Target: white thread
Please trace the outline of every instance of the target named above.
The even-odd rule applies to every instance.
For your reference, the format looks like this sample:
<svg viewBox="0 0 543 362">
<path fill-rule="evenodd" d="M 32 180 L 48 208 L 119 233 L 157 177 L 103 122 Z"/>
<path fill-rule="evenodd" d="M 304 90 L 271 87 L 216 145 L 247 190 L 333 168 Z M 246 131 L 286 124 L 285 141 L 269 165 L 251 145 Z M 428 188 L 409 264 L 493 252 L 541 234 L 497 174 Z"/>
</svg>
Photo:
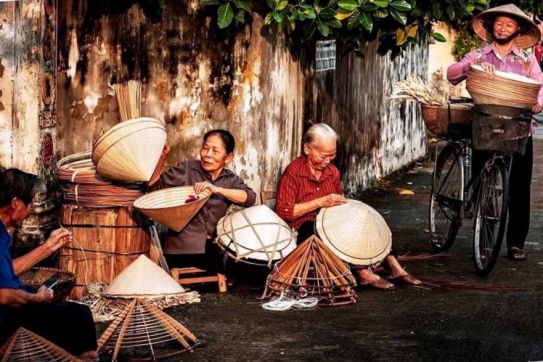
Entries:
<svg viewBox="0 0 543 362">
<path fill-rule="evenodd" d="M 278 311 L 284 311 L 288 310 L 292 308 L 297 309 L 307 309 L 316 307 L 320 299 L 314 297 L 306 298 L 297 298 L 288 292 L 282 291 L 279 297 L 261 305 L 265 310 Z M 289 293 L 291 295 L 285 295 Z"/>
</svg>

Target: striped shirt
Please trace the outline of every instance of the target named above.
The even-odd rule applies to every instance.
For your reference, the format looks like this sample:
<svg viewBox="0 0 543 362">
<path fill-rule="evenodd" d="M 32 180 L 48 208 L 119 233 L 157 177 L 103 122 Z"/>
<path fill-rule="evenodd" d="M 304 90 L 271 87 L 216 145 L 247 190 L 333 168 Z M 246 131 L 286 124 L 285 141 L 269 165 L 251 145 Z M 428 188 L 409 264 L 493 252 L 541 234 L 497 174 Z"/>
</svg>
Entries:
<svg viewBox="0 0 543 362">
<path fill-rule="evenodd" d="M 293 218 L 294 205 L 307 202 L 333 193 L 338 194 L 342 194 L 342 189 L 339 170 L 335 166 L 331 164 L 324 169 L 318 181 L 310 170 L 306 156 L 300 156 L 293 161 L 286 169 L 280 179 L 277 190 L 276 199 L 276 213 L 288 223 L 293 229 L 297 229 L 302 224 L 307 221 L 315 220 L 319 210 L 315 210 L 297 218 Z"/>
</svg>

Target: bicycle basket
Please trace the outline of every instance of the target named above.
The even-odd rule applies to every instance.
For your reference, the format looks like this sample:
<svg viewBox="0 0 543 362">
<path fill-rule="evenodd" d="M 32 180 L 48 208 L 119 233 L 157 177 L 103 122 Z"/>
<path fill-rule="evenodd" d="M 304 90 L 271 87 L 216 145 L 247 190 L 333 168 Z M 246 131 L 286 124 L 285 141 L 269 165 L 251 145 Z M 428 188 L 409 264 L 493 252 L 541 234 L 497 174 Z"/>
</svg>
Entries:
<svg viewBox="0 0 543 362">
<path fill-rule="evenodd" d="M 471 122 L 471 112 L 472 104 L 468 103 L 464 103 L 462 104 L 434 105 L 422 104 L 422 116 L 426 126 L 429 131 L 439 137 L 445 138 L 449 137 L 454 129 L 462 128 L 462 126 L 469 126 Z"/>
<path fill-rule="evenodd" d="M 504 153 L 517 154 L 524 154 L 530 132 L 530 121 L 523 118 L 513 118 L 481 113 L 477 112 L 473 112 L 472 133 L 472 145 L 474 150 L 491 151 L 499 151 Z"/>
</svg>

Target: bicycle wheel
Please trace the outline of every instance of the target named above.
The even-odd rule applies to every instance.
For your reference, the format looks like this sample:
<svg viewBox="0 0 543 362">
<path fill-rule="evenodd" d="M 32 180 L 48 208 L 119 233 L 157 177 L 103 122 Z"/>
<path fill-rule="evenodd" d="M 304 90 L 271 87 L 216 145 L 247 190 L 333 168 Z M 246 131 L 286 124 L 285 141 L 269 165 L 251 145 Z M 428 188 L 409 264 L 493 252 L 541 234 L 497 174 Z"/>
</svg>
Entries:
<svg viewBox="0 0 543 362">
<path fill-rule="evenodd" d="M 481 179 L 477 201 L 475 216 L 474 231 L 474 257 L 476 270 L 479 275 L 486 275 L 493 269 L 498 257 L 504 236 L 507 219 L 508 195 L 509 181 L 505 165 L 500 161 L 495 161 L 494 163 L 484 168 L 481 174 Z"/>
<path fill-rule="evenodd" d="M 429 221 L 432 247 L 437 251 L 446 251 L 451 247 L 455 240 L 459 228 L 461 224 L 461 208 L 463 204 L 464 180 L 463 159 L 460 149 L 454 145 L 448 144 L 440 153 L 437 160 L 433 178 L 432 189 L 430 201 L 430 210 Z"/>
</svg>

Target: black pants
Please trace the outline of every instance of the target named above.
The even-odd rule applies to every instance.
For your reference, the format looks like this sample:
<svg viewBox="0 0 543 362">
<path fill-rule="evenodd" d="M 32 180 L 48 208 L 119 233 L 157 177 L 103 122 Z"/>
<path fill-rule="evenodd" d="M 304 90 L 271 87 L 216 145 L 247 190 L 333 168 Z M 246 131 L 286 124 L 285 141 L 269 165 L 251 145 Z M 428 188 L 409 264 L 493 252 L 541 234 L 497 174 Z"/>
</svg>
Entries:
<svg viewBox="0 0 543 362">
<path fill-rule="evenodd" d="M 6 308 L 2 308 L 5 318 L 0 327 L 1 335 L 3 340 L 9 338 L 19 327 L 23 327 L 33 332 L 59 346 L 68 352 L 76 356 L 88 351 L 97 350 L 96 334 L 94 322 L 90 309 L 86 306 L 80 304 L 68 302 L 59 303 L 27 305 L 20 307 Z"/>
<path fill-rule="evenodd" d="M 506 233 L 507 248 L 516 247 L 523 249 L 529 229 L 530 219 L 530 207 L 531 185 L 533 162 L 533 141 L 531 136 L 528 141 L 524 155 L 515 154 L 513 157 L 509 182 L 509 203 L 508 224 Z M 473 175 L 480 173 L 486 162 L 494 154 L 489 152 L 473 150 Z"/>
</svg>

